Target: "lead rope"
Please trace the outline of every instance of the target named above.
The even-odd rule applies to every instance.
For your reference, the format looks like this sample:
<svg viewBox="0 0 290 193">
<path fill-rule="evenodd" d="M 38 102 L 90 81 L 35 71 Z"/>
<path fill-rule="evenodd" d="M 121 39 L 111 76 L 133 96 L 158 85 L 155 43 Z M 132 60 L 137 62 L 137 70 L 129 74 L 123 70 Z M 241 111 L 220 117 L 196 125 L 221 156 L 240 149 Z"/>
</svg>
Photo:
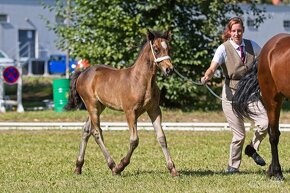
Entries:
<svg viewBox="0 0 290 193">
<path fill-rule="evenodd" d="M 226 102 L 227 103 L 232 103 L 231 101 L 225 100 L 219 96 L 206 84 L 200 83 L 202 82 L 197 82 L 193 81 L 190 79 L 189 79 L 182 75 L 174 68 L 175 73 L 181 77 L 182 78 L 186 80 L 191 82 L 192 83 L 200 86 L 202 85 L 206 86 L 206 87 L 212 95 L 221 100 L 222 101 Z M 166 55 L 168 56 L 164 56 L 157 58 L 156 58 L 153 50 L 153 46 L 151 42 L 152 41 L 149 41 L 152 54 L 154 58 L 154 61 L 156 64 L 166 59 L 171 59 L 170 56 Z"/>
<path fill-rule="evenodd" d="M 186 77 L 181 74 L 174 68 L 175 73 L 183 79 L 187 80 L 188 81 L 189 81 L 194 84 L 197 85 L 201 86 L 202 85 L 206 87 L 212 95 L 224 102 L 228 103 L 232 103 L 233 102 L 224 99 L 219 96 L 206 84 L 201 83 L 200 81 L 198 82 L 192 80 Z"/>
</svg>

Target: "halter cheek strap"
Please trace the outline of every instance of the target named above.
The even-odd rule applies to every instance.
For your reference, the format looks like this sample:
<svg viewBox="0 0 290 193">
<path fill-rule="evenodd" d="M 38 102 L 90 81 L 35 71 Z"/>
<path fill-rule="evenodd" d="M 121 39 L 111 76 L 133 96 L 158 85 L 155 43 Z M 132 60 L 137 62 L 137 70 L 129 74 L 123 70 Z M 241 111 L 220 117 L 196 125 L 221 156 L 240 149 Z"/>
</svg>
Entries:
<svg viewBox="0 0 290 193">
<path fill-rule="evenodd" d="M 152 41 L 149 41 L 150 43 L 151 50 L 154 58 L 154 62 L 158 63 L 162 61 L 167 59 L 171 59 L 170 56 L 166 55 L 168 56 L 164 56 L 156 58 L 153 50 L 153 46 L 151 42 Z"/>
</svg>

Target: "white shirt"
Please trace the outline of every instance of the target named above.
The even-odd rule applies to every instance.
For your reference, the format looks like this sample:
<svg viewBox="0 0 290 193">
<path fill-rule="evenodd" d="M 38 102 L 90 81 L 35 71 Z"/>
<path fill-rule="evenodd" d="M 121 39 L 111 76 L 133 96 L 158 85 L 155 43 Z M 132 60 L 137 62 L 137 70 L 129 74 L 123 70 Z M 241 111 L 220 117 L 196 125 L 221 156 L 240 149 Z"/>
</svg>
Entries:
<svg viewBox="0 0 290 193">
<path fill-rule="evenodd" d="M 217 49 L 215 52 L 215 54 L 212 60 L 220 65 L 224 63 L 225 63 L 227 57 L 225 48 L 224 44 L 221 44 Z M 255 42 L 251 40 L 250 39 L 253 48 L 254 54 L 256 57 L 256 59 L 259 55 L 261 50 L 261 47 Z M 230 42 L 233 46 L 239 55 L 240 57 L 239 45 L 237 45 L 234 41 L 230 40 Z M 243 39 L 241 44 L 245 49 L 245 44 Z M 244 53 L 246 54 L 245 50 Z"/>
</svg>

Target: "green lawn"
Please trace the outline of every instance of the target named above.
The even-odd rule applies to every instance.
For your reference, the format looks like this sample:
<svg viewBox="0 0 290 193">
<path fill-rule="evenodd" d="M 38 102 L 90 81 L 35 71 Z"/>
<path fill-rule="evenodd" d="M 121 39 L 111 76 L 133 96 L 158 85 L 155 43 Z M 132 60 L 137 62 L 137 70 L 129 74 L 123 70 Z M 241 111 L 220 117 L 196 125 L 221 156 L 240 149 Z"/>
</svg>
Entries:
<svg viewBox="0 0 290 193">
<path fill-rule="evenodd" d="M 79 110 L 64 112 L 56 112 L 52 110 L 47 110 L 43 111 L 27 111 L 23 113 L 18 113 L 14 111 L 10 111 L 5 113 L 2 113 L 0 117 L 0 121 L 35 122 L 80 122 L 85 121 L 88 115 L 87 111 L 83 110 Z M 199 111 L 185 112 L 178 109 L 162 109 L 162 116 L 164 122 L 225 122 L 226 120 L 222 112 L 220 111 L 210 111 L 212 112 Z M 114 111 L 107 108 L 100 116 L 101 121 L 118 121 L 125 122 L 126 120 L 124 113 L 119 111 Z M 149 116 L 145 113 L 139 117 L 138 121 L 142 122 L 146 122 L 150 121 Z"/>
<path fill-rule="evenodd" d="M 180 174 L 179 177 L 172 178 L 167 170 L 164 157 L 155 136 L 154 131 L 139 131 L 140 143 L 133 155 L 130 165 L 125 169 L 121 176 L 113 176 L 105 163 L 104 157 L 92 138 L 89 141 L 82 175 L 73 175 L 76 156 L 78 152 L 81 131 L 62 131 L 56 130 L 34 131 L 0 131 L 0 150 L 1 154 L 0 161 L 0 192 L 81 192 L 87 193 L 92 192 L 142 192 L 146 193 L 151 192 L 226 192 L 290 192 L 290 164 L 289 160 L 290 142 L 290 133 L 282 131 L 279 148 L 281 164 L 286 180 L 282 182 L 273 181 L 268 179 L 265 174 L 270 161 L 270 146 L 267 138 L 262 144 L 260 153 L 265 157 L 268 164 L 264 167 L 256 166 L 250 158 L 244 156 L 241 168 L 242 174 L 227 175 L 223 172 L 227 165 L 229 146 L 231 139 L 231 132 L 204 132 L 182 131 L 166 131 L 169 148 L 176 166 Z M 129 136 L 128 131 L 104 131 L 106 145 L 117 163 L 126 153 L 129 143 Z M 251 137 L 252 131 L 247 137 L 248 142 Z"/>
</svg>

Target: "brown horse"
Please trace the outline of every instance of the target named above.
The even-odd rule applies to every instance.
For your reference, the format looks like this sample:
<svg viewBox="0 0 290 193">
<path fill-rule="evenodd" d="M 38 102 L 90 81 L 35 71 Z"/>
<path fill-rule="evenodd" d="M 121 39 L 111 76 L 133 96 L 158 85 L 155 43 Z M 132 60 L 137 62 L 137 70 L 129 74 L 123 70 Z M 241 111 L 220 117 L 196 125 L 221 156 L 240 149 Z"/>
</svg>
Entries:
<svg viewBox="0 0 290 193">
<path fill-rule="evenodd" d="M 272 161 L 269 167 L 268 173 L 269 177 L 274 177 L 279 180 L 283 179 L 278 153 L 278 147 L 280 133 L 279 128 L 279 122 L 280 112 L 284 99 L 286 98 L 290 99 L 290 34 L 281 33 L 271 38 L 264 46 L 261 51 L 258 62 L 254 66 L 255 69 L 250 72 L 245 78 L 241 80 L 239 84 L 233 100 L 233 107 L 238 115 L 246 117 L 251 113 L 247 107 L 247 102 L 257 100 L 261 97 L 267 111 L 269 122 L 269 131 L 268 129 L 270 143 L 271 145 Z M 258 72 L 258 78 L 256 77 Z"/>
<path fill-rule="evenodd" d="M 159 33 L 153 33 L 148 30 L 147 35 L 147 41 L 141 50 L 138 57 L 133 66 L 123 69 L 117 69 L 104 65 L 98 65 L 92 66 L 81 72 L 76 72 L 71 79 L 69 101 L 65 109 L 71 109 L 77 107 L 83 102 L 89 114 L 88 118 L 83 128 L 79 155 L 76 162 L 75 174 L 81 174 L 84 161 L 85 151 L 88 140 L 91 135 L 94 137 L 96 142 L 100 147 L 109 167 L 112 171 L 112 175 L 120 174 L 130 162 L 133 152 L 138 145 L 139 141 L 137 130 L 137 120 L 140 115 L 147 112 L 153 124 L 157 137 L 159 143 L 165 156 L 168 168 L 172 176 L 178 176 L 177 171 L 168 151 L 166 139 L 165 135 L 161 126 L 161 111 L 159 105 L 159 89 L 156 82 L 157 69 L 159 67 L 166 76 L 172 73 L 173 69 L 169 55 L 169 49 L 170 31 L 163 34 Z M 126 116 L 130 134 L 130 146 L 127 154 L 117 166 L 108 151 L 104 143 L 102 132 L 100 125 L 100 113 L 107 107 L 117 110 L 124 111 Z"/>
</svg>

